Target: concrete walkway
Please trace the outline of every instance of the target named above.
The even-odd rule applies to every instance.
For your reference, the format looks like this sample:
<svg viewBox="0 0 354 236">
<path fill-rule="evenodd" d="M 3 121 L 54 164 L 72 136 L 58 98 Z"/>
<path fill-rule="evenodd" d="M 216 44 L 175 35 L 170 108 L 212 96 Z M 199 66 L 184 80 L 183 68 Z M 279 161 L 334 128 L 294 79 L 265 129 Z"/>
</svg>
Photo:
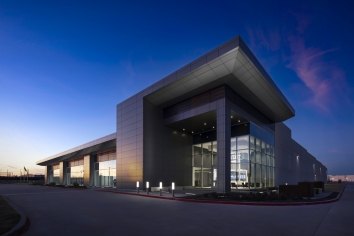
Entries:
<svg viewBox="0 0 354 236">
<path fill-rule="evenodd" d="M 322 235 L 326 236 L 341 235 L 354 235 L 354 226 L 353 222 L 354 218 L 354 184 L 348 184 L 345 190 L 343 195 L 339 201 L 333 204 L 324 216 L 317 230 L 315 235 L 322 236 Z"/>
<path fill-rule="evenodd" d="M 257 206 L 227 205 L 181 202 L 135 196 L 88 190 L 79 190 L 37 186 L 9 185 L 0 185 L 0 194 L 8 197 L 13 203 L 22 208 L 32 222 L 26 235 L 153 235 L 261 235 L 354 235 L 354 186 L 348 185 L 341 199 L 337 202 L 328 204 L 304 206 Z"/>
</svg>

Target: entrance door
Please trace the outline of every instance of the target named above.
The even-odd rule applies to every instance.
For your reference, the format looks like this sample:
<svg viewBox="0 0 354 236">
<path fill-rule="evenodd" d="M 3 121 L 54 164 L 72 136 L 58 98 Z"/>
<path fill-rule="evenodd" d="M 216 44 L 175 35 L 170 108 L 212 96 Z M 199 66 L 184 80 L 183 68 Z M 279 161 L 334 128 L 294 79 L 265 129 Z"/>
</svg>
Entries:
<svg viewBox="0 0 354 236">
<path fill-rule="evenodd" d="M 203 183 L 203 187 L 211 187 L 212 185 L 213 180 L 212 176 L 213 178 L 213 174 L 211 170 L 211 169 L 203 169 L 203 173 L 202 174 L 203 178 L 202 185 Z"/>
<path fill-rule="evenodd" d="M 202 187 L 202 173 L 201 169 L 193 167 L 193 183 L 194 185 L 192 186 L 197 187 Z"/>
<path fill-rule="evenodd" d="M 209 188 L 215 186 L 216 179 L 216 173 L 217 175 L 216 168 L 216 141 L 212 142 L 208 142 L 200 144 L 193 145 L 193 170 L 192 177 L 193 175 L 192 185 L 195 187 Z"/>
</svg>

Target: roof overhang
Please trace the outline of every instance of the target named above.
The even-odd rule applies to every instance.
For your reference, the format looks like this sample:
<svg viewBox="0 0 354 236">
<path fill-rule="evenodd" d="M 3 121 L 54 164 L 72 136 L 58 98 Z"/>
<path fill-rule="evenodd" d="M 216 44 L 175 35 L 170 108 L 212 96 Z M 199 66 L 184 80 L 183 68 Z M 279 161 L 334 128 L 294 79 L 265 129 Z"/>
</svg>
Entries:
<svg viewBox="0 0 354 236">
<path fill-rule="evenodd" d="M 275 122 L 280 122 L 286 120 L 295 115 L 295 112 L 293 108 L 248 48 L 243 42 L 240 37 L 236 38 L 217 48 L 189 64 L 167 77 L 168 81 L 164 86 L 144 97 L 155 105 L 162 105 L 186 94 L 195 91 L 204 86 L 205 88 L 209 84 L 219 85 L 220 84 L 226 84 L 247 101 L 271 120 Z"/>
<path fill-rule="evenodd" d="M 94 153 L 100 152 L 102 151 L 115 149 L 116 145 L 116 133 L 114 133 L 103 137 L 84 144 L 65 151 L 36 162 L 37 165 L 41 165 L 44 166 L 57 163 L 61 161 L 73 159 L 85 156 Z"/>
</svg>

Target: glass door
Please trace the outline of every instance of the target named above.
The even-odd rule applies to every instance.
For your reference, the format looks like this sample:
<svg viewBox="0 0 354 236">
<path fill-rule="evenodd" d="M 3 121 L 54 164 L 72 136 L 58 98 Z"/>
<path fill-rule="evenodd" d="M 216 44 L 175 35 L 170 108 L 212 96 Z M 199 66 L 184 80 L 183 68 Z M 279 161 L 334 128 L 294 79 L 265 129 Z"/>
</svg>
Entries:
<svg viewBox="0 0 354 236">
<path fill-rule="evenodd" d="M 193 176 L 192 185 L 195 187 L 208 188 L 212 187 L 216 185 L 217 176 L 216 165 L 216 141 L 212 142 L 209 142 L 198 144 L 193 145 L 193 161 L 192 166 L 193 164 L 192 172 L 193 170 L 192 178 Z"/>
</svg>

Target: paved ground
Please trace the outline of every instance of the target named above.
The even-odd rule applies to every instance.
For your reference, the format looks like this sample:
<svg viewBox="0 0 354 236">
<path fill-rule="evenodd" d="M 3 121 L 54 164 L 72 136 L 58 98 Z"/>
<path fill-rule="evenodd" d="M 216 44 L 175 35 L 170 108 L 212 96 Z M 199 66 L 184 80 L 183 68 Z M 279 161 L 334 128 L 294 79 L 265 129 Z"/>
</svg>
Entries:
<svg viewBox="0 0 354 236">
<path fill-rule="evenodd" d="M 321 205 L 301 206 L 250 206 L 191 203 L 116 194 L 107 192 L 99 192 L 91 190 L 75 190 L 37 186 L 15 185 L 2 185 L 0 187 L 0 194 L 6 196 L 23 210 L 30 217 L 31 225 L 26 235 L 120 235 L 239 235 L 354 235 L 354 185 L 348 185 L 340 201 L 335 203 Z"/>
</svg>

